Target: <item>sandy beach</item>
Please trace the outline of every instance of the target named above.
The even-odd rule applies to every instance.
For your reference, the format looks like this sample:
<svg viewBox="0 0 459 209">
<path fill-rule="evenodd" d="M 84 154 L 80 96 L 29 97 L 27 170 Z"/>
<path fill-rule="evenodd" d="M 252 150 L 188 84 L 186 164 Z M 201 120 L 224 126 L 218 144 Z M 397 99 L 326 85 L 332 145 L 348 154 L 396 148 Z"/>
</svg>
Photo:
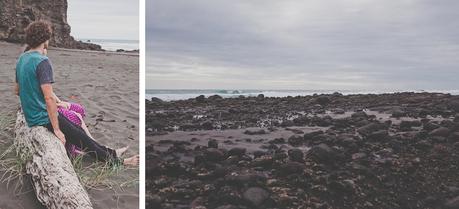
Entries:
<svg viewBox="0 0 459 209">
<path fill-rule="evenodd" d="M 138 154 L 139 146 L 138 123 L 139 101 L 138 97 L 139 77 L 139 59 L 138 54 L 130 53 L 123 54 L 119 53 L 86 51 L 50 48 L 48 54 L 54 68 L 54 78 L 56 82 L 53 87 L 57 95 L 63 100 L 80 103 L 84 105 L 88 113 L 85 120 L 96 140 L 109 147 L 118 148 L 125 146 L 131 146 L 126 156 Z M 88 190 L 94 208 L 138 208 L 139 189 L 138 178 L 138 169 L 124 169 L 108 179 L 113 183 L 112 189 L 104 186 Z M 0 41 L 0 93 L 1 97 L 0 104 L 0 120 L 9 121 L 14 120 L 14 116 L 18 106 L 18 98 L 13 93 L 15 61 L 21 52 L 21 46 Z M 33 192 L 30 188 L 30 184 L 25 181 L 24 188 L 20 191 L 16 191 L 12 188 L 6 189 L 5 183 L 0 184 L 0 209 L 35 208 L 41 208 Z M 13 136 L 12 123 L 6 122 L 0 133 L 1 150 L 3 151 L 12 144 Z"/>
<path fill-rule="evenodd" d="M 459 97 L 447 94 L 427 93 L 410 93 L 345 95 L 336 94 L 275 98 L 260 96 L 256 97 L 222 98 L 218 96 L 192 98 L 187 100 L 165 101 L 155 98 L 146 102 L 146 123 L 147 206 L 151 208 L 206 208 L 210 209 L 301 208 L 459 208 L 459 198 Z"/>
</svg>

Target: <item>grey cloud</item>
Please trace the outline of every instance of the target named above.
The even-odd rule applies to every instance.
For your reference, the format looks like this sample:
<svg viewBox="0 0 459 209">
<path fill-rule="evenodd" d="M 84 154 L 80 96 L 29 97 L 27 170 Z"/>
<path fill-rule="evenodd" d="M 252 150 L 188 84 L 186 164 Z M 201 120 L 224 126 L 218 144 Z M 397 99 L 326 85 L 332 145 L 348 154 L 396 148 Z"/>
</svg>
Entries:
<svg viewBox="0 0 459 209">
<path fill-rule="evenodd" d="M 121 39 L 134 40 L 138 40 L 139 34 L 139 0 L 128 1 L 124 0 L 112 0 L 108 1 L 96 0 L 70 0 L 68 3 L 68 21 L 72 28 L 72 35 L 78 38 Z"/>
<path fill-rule="evenodd" d="M 357 0 L 345 1 L 292 1 L 259 0 L 249 1 L 196 0 L 192 1 L 182 0 L 169 1 L 165 0 L 147 1 L 147 88 L 176 88 L 179 81 L 180 88 L 223 88 L 342 89 L 395 89 L 406 90 L 429 89 L 457 89 L 459 58 L 459 12 L 459 2 L 451 0 L 440 1 L 418 0 L 384 1 L 380 0 L 366 1 Z"/>
</svg>

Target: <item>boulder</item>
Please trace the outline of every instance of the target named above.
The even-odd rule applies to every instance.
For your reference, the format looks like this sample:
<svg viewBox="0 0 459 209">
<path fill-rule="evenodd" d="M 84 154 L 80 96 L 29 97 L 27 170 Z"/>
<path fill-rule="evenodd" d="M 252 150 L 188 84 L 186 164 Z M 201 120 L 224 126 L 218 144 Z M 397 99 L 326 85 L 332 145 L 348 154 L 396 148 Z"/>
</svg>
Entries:
<svg viewBox="0 0 459 209">
<path fill-rule="evenodd" d="M 296 135 L 294 135 L 288 138 L 288 143 L 293 146 L 298 146 L 302 144 L 304 138 L 302 136 Z"/>
<path fill-rule="evenodd" d="M 298 149 L 290 149 L 288 152 L 288 153 L 290 160 L 298 162 L 302 162 L 304 161 L 303 157 L 304 159 L 304 154 L 302 150 Z"/>
<path fill-rule="evenodd" d="M 358 111 L 354 113 L 351 115 L 351 118 L 366 118 L 369 116 L 363 111 Z"/>
<path fill-rule="evenodd" d="M 459 113 L 459 101 L 455 100 L 457 101 L 453 101 L 449 102 L 448 107 L 449 109 L 454 111 L 458 113 Z"/>
<path fill-rule="evenodd" d="M 267 134 L 267 131 L 264 129 L 249 130 L 251 129 L 244 131 L 244 134 L 249 135 L 260 135 Z"/>
<path fill-rule="evenodd" d="M 246 153 L 246 149 L 245 148 L 235 147 L 233 148 L 232 148 L 228 151 L 228 155 L 231 156 L 242 156 Z"/>
<path fill-rule="evenodd" d="M 247 201 L 252 205 L 256 207 L 258 207 L 264 203 L 269 197 L 270 196 L 268 192 L 264 189 L 257 187 L 252 187 L 248 189 L 243 193 L 243 199 Z"/>
<path fill-rule="evenodd" d="M 377 131 L 385 130 L 386 128 L 387 127 L 383 124 L 377 123 L 371 123 L 366 125 L 365 125 L 357 129 L 357 132 L 363 136 L 368 136 L 373 133 Z"/>
<path fill-rule="evenodd" d="M 214 148 L 208 148 L 204 153 L 205 160 L 213 162 L 218 162 L 223 160 L 225 155 L 224 154 L 221 150 Z"/>
<path fill-rule="evenodd" d="M 430 132 L 429 133 L 430 136 L 437 136 L 442 137 L 446 137 L 450 134 L 451 130 L 445 127 L 440 127 L 436 129 L 435 129 Z"/>
<path fill-rule="evenodd" d="M 220 100 L 224 98 L 219 95 L 211 95 L 213 96 L 209 96 L 208 99 L 211 100 Z"/>
<path fill-rule="evenodd" d="M 312 158 L 318 162 L 321 163 L 329 164 L 334 163 L 341 157 L 342 157 L 339 153 L 332 148 L 327 145 L 323 143 L 312 147 L 307 153 L 307 156 Z"/>
<path fill-rule="evenodd" d="M 329 97 L 325 96 L 321 96 L 317 98 L 316 101 L 318 104 L 322 105 L 326 105 L 330 103 L 331 101 Z"/>
<path fill-rule="evenodd" d="M 210 139 L 208 142 L 208 147 L 211 148 L 218 148 L 218 141 L 214 139 Z"/>
<path fill-rule="evenodd" d="M 196 102 L 202 103 L 206 101 L 206 97 L 203 95 L 201 95 L 195 98 Z"/>
</svg>

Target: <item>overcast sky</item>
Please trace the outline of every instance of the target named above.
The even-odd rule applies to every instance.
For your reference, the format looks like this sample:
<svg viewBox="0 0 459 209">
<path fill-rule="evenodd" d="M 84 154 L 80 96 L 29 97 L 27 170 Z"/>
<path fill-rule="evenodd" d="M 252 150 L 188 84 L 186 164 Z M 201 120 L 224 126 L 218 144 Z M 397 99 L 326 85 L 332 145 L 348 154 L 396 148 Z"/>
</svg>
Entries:
<svg viewBox="0 0 459 209">
<path fill-rule="evenodd" d="M 71 34 L 78 39 L 111 39 L 134 40 L 139 40 L 139 0 L 68 0 L 68 21 L 71 26 Z"/>
<path fill-rule="evenodd" d="M 442 90 L 459 89 L 459 0 L 399 0 L 395 1 L 379 0 L 282 0 L 192 0 L 155 0 L 147 2 L 147 88 L 160 89 L 201 89 L 205 88 L 228 89 L 320 89 L 353 90 Z"/>
</svg>

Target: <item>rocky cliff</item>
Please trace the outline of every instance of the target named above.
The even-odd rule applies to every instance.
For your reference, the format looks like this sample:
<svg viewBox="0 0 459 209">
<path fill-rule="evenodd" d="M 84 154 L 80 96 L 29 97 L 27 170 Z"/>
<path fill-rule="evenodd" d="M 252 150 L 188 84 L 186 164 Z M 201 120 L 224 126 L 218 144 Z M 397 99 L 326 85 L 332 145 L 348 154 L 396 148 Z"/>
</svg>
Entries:
<svg viewBox="0 0 459 209">
<path fill-rule="evenodd" d="M 0 40 L 5 40 L 5 41 L 22 43 L 24 36 L 24 28 L 31 22 L 37 20 L 44 20 L 49 22 L 52 24 L 53 32 L 53 36 L 51 40 L 51 45 L 58 47 L 78 49 L 101 50 L 101 46 L 95 44 L 76 41 L 70 34 L 71 28 L 67 21 L 67 0 L 0 0 Z"/>
</svg>

